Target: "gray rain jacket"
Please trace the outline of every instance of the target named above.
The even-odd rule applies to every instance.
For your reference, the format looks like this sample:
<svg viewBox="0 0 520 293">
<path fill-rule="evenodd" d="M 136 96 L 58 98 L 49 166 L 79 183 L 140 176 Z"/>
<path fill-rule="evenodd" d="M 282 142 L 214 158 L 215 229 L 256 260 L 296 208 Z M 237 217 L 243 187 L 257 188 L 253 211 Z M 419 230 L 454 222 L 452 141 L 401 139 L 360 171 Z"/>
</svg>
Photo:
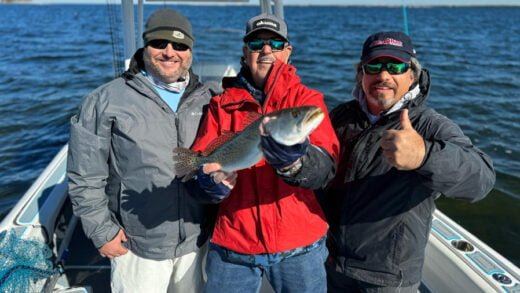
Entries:
<svg viewBox="0 0 520 293">
<path fill-rule="evenodd" d="M 325 210 L 331 226 L 329 236 L 330 251 L 336 271 L 355 279 L 382 286 L 408 286 L 420 281 L 426 245 L 432 222 L 432 213 L 435 208 L 434 200 L 443 193 L 446 197 L 476 201 L 483 198 L 494 186 L 495 174 L 491 159 L 472 144 L 470 140 L 454 122 L 425 105 L 430 87 L 430 79 L 427 71 L 423 70 L 420 81 L 420 92 L 418 96 L 405 104 L 414 128 L 425 140 L 426 156 L 422 166 L 412 171 L 399 171 L 383 159 L 380 143 L 384 130 L 400 128 L 400 110 L 383 116 L 372 126 L 357 100 L 338 105 L 331 113 L 331 119 L 341 144 L 340 161 L 337 175 L 326 197 Z"/>
<path fill-rule="evenodd" d="M 78 114 L 72 117 L 71 122 L 67 173 L 69 180 L 69 192 L 74 212 L 81 220 L 85 233 L 98 248 L 114 238 L 121 227 L 128 237 L 127 248 L 141 257 L 159 260 L 176 257 L 195 251 L 205 240 L 200 228 L 205 224 L 205 206 L 197 202 L 188 192 L 186 186 L 175 177 L 172 150 L 176 147 L 190 147 L 195 137 L 203 112 L 212 95 L 209 89 L 198 81 L 198 77 L 190 71 L 190 81 L 180 101 L 177 112 L 172 111 L 156 92 L 153 86 L 140 72 L 143 65 L 141 48 L 135 54 L 129 69 L 124 75 L 96 89 L 82 100 Z"/>
</svg>

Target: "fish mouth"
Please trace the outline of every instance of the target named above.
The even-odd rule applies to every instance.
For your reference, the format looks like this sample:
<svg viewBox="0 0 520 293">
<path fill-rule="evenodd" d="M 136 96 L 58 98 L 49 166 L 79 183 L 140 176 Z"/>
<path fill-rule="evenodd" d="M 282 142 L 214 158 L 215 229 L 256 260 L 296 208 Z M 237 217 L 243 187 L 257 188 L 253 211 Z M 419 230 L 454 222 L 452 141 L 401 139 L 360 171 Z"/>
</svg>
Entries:
<svg viewBox="0 0 520 293">
<path fill-rule="evenodd" d="M 305 120 L 306 123 L 314 121 L 321 121 L 324 117 L 324 113 L 322 109 L 318 107 L 317 107 L 315 108 L 314 108 L 310 111 L 307 114 L 304 120 Z"/>
<path fill-rule="evenodd" d="M 316 129 L 320 124 L 325 116 L 324 112 L 320 107 L 314 106 L 299 106 L 301 107 L 290 108 L 279 110 L 266 115 L 277 118 L 275 118 L 265 126 L 271 136 L 274 140 L 283 145 L 290 146 L 300 143 Z"/>
</svg>

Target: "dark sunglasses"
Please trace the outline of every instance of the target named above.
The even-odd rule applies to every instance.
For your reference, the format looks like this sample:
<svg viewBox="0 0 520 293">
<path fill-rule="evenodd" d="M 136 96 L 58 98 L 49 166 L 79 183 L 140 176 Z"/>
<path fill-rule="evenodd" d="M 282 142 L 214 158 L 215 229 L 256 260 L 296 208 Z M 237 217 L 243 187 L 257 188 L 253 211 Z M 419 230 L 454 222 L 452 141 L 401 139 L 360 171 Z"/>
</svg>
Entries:
<svg viewBox="0 0 520 293">
<path fill-rule="evenodd" d="M 406 73 L 405 72 L 410 68 L 410 64 L 402 62 L 403 63 L 393 63 L 387 62 L 389 63 L 375 63 L 363 64 L 363 70 L 365 74 L 373 75 L 378 74 L 384 69 L 385 67 L 388 72 L 388 73 L 393 75 Z"/>
<path fill-rule="evenodd" d="M 269 45 L 270 46 L 272 51 L 281 51 L 285 48 L 288 43 L 284 41 L 280 40 L 268 39 L 269 40 L 257 39 L 252 39 L 254 40 L 247 41 L 246 44 L 249 49 L 250 50 L 254 52 L 261 51 L 262 49 L 265 45 Z"/>
<path fill-rule="evenodd" d="M 173 49 L 177 51 L 185 51 L 189 49 L 189 47 L 187 45 L 169 41 L 170 40 L 159 39 L 157 40 L 148 41 L 147 46 L 149 46 L 156 49 L 161 49 L 161 50 L 166 48 L 168 44 L 171 44 Z"/>
</svg>

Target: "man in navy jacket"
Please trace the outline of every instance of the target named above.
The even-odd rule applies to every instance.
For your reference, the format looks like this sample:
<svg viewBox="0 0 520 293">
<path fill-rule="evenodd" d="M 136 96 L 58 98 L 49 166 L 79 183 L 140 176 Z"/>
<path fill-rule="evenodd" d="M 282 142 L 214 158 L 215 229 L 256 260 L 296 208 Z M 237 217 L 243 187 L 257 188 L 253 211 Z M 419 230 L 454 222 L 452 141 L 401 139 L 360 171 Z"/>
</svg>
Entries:
<svg viewBox="0 0 520 293">
<path fill-rule="evenodd" d="M 325 205 L 331 226 L 329 241 L 331 253 L 327 266 L 329 292 L 416 292 L 420 284 L 425 250 L 435 207 L 434 200 L 443 194 L 447 197 L 463 199 L 474 202 L 483 198 L 492 188 L 495 182 L 495 174 L 491 159 L 474 145 L 455 123 L 426 105 L 430 87 L 430 76 L 427 70 L 421 68 L 411 41 L 407 35 L 397 32 L 381 32 L 370 36 L 364 43 L 361 60 L 357 67 L 356 87 L 353 92 L 354 100 L 341 104 L 331 112 L 331 119 L 341 144 L 340 161 L 336 178 L 329 187 Z"/>
</svg>

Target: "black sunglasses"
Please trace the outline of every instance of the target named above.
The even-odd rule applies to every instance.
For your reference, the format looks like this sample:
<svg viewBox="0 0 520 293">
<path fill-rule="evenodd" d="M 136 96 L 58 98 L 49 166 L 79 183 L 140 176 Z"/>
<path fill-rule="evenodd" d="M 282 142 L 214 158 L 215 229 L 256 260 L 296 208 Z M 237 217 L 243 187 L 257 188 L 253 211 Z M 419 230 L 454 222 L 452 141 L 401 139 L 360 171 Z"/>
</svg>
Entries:
<svg viewBox="0 0 520 293">
<path fill-rule="evenodd" d="M 396 75 L 402 74 L 406 72 L 410 67 L 410 64 L 405 62 L 395 63 L 387 62 L 389 63 L 375 63 L 363 64 L 363 72 L 366 74 L 372 75 L 379 74 L 383 69 L 385 67 L 389 74 Z"/>
<path fill-rule="evenodd" d="M 152 40 L 147 43 L 147 46 L 149 46 L 156 49 L 160 49 L 161 50 L 166 48 L 168 44 L 171 44 L 173 49 L 177 51 L 185 51 L 189 49 L 187 45 L 174 42 L 167 40 L 162 39 L 158 39 L 156 40 Z"/>
<path fill-rule="evenodd" d="M 286 47 L 288 43 L 282 40 L 268 39 L 269 40 L 257 39 L 252 39 L 254 40 L 247 41 L 246 44 L 250 51 L 255 52 L 261 51 L 262 49 L 265 45 L 269 45 L 270 46 L 272 51 L 281 51 Z"/>
</svg>

